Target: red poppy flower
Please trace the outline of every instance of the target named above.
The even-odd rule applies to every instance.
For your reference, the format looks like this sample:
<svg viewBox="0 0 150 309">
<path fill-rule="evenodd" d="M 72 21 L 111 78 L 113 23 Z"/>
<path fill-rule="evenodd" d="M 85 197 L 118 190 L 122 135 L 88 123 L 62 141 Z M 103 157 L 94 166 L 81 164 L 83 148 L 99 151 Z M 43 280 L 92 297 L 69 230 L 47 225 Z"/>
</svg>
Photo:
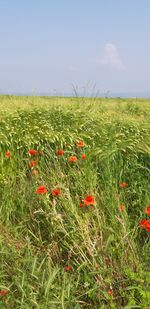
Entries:
<svg viewBox="0 0 150 309">
<path fill-rule="evenodd" d="M 64 153 L 64 151 L 62 149 L 58 149 L 57 154 L 58 156 L 62 156 Z"/>
<path fill-rule="evenodd" d="M 12 153 L 8 150 L 7 152 L 6 150 L 5 156 L 6 158 L 10 158 L 11 154 Z"/>
<path fill-rule="evenodd" d="M 54 196 L 57 196 L 61 195 L 61 190 L 59 188 L 55 188 L 52 192 L 53 197 Z"/>
<path fill-rule="evenodd" d="M 33 160 L 32 159 L 29 163 L 30 168 L 35 167 L 37 165 L 37 161 Z"/>
<path fill-rule="evenodd" d="M 0 296 L 3 297 L 7 294 L 7 291 L 5 290 L 1 290 L 0 292 Z"/>
<path fill-rule="evenodd" d="M 145 213 L 149 215 L 150 215 L 150 206 L 147 206 L 145 210 Z"/>
<path fill-rule="evenodd" d="M 75 156 L 70 156 L 68 159 L 69 162 L 76 162 L 77 161 L 77 157 Z"/>
<path fill-rule="evenodd" d="M 76 143 L 77 147 L 84 147 L 84 142 L 82 141 L 77 141 Z"/>
<path fill-rule="evenodd" d="M 94 205 L 95 204 L 94 197 L 91 195 L 89 195 L 85 197 L 84 202 L 85 205 Z"/>
<path fill-rule="evenodd" d="M 66 266 L 63 268 L 67 271 L 72 271 L 73 269 L 73 267 L 71 266 Z"/>
<path fill-rule="evenodd" d="M 122 204 L 118 206 L 118 210 L 120 211 L 124 211 L 125 209 L 125 205 Z"/>
<path fill-rule="evenodd" d="M 32 156 L 33 156 L 37 154 L 37 151 L 33 149 L 31 149 L 27 152 Z"/>
<path fill-rule="evenodd" d="M 148 221 L 149 220 L 143 219 L 139 222 L 139 226 L 145 228 Z"/>
<path fill-rule="evenodd" d="M 47 192 L 47 190 L 45 186 L 39 186 L 36 191 L 37 194 L 46 194 Z"/>
<path fill-rule="evenodd" d="M 127 184 L 126 182 L 122 182 L 120 185 L 120 187 L 124 188 L 128 185 Z"/>
<path fill-rule="evenodd" d="M 145 226 L 146 229 L 149 233 L 150 231 L 150 221 L 147 221 L 146 225 Z"/>
<path fill-rule="evenodd" d="M 84 207 L 84 204 L 82 203 L 80 203 L 79 207 L 82 208 Z"/>
<path fill-rule="evenodd" d="M 150 232 L 150 221 L 146 220 L 147 219 L 142 219 L 139 224 L 139 226 L 145 229 Z"/>
<path fill-rule="evenodd" d="M 112 295 L 113 294 L 113 290 L 111 289 L 109 289 L 108 292 L 109 295 Z"/>
<path fill-rule="evenodd" d="M 33 176 L 34 174 L 37 178 L 39 176 L 39 172 L 37 170 L 32 170 L 31 172 Z"/>
<path fill-rule="evenodd" d="M 86 155 L 84 154 L 83 153 L 81 157 L 83 160 L 86 159 Z"/>
</svg>

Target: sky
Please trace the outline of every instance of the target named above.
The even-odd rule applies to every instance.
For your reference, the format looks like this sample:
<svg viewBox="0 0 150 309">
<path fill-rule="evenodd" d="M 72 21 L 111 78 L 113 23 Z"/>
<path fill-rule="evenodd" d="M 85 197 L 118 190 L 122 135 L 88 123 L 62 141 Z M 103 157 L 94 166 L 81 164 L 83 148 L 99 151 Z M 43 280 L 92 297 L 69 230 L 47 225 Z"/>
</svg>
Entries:
<svg viewBox="0 0 150 309">
<path fill-rule="evenodd" d="M 150 5 L 150 0 L 0 0 L 0 93 L 13 93 L 24 94 L 28 93 L 37 94 L 62 94 L 75 92 L 88 94 L 105 93 L 127 93 L 131 92 L 140 93 L 150 92 Z"/>
</svg>

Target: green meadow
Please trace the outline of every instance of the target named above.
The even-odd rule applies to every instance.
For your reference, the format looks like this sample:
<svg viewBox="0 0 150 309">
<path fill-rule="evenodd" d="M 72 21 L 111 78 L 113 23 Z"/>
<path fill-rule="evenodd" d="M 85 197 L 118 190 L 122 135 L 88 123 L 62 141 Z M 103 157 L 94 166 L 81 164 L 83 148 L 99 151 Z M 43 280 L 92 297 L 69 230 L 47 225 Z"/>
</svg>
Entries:
<svg viewBox="0 0 150 309">
<path fill-rule="evenodd" d="M 1 96 L 0 95 L 0 308 L 23 309 L 91 309 L 123 308 L 130 309 L 135 308 L 150 309 L 150 213 L 150 150 L 150 100 L 138 99 L 80 98 Z"/>
</svg>

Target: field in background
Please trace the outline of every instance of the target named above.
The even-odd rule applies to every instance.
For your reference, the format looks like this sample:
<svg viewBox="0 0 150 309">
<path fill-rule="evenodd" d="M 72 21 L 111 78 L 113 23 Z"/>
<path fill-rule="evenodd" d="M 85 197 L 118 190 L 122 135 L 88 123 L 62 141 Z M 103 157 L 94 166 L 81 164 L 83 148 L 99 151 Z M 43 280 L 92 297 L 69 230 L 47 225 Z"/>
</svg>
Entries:
<svg viewBox="0 0 150 309">
<path fill-rule="evenodd" d="M 136 105 L 136 109 L 139 109 L 143 111 L 144 109 L 149 110 L 150 108 L 149 103 L 150 105 L 150 99 L 146 99 L 128 98 L 130 99 L 122 98 L 90 98 L 82 97 L 84 98 L 76 97 L 50 97 L 42 96 L 44 97 L 34 96 L 23 96 L 17 97 L 19 96 L 4 95 L 0 95 L 0 110 L 2 114 L 2 115 L 8 113 L 13 113 L 19 109 L 20 110 L 32 110 L 32 109 L 37 107 L 37 108 L 41 107 L 45 109 L 49 108 L 52 103 L 53 106 L 62 106 L 68 108 L 68 104 L 71 107 L 77 104 L 78 105 L 79 104 L 81 109 L 83 103 L 89 103 L 93 108 L 95 104 L 95 108 L 102 107 L 103 107 L 108 111 L 114 110 L 115 109 L 118 113 L 118 109 L 116 110 L 118 106 L 121 114 L 127 108 L 128 111 L 131 107 L 132 110 L 134 105 Z M 130 108 L 129 107 L 128 105 L 130 105 Z"/>
<path fill-rule="evenodd" d="M 145 213 L 146 207 L 150 205 L 150 100 L 125 99 L 33 97 L 0 96 L 0 308 L 29 309 L 33 308 L 42 309 L 68 309 L 135 308 L 150 309 L 150 251 L 149 247 L 150 227 L 140 224 L 142 219 L 150 220 L 150 215 Z M 86 202 L 89 195 L 91 199 L 91 204 Z"/>
</svg>

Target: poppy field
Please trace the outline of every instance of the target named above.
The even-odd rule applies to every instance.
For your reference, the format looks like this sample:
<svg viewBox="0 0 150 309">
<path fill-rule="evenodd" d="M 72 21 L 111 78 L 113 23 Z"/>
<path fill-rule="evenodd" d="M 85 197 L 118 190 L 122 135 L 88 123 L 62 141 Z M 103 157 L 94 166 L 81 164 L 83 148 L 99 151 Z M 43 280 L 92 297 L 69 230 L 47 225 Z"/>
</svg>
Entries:
<svg viewBox="0 0 150 309">
<path fill-rule="evenodd" d="M 0 308 L 25 309 L 76 309 L 135 308 L 150 309 L 150 108 L 148 100 L 124 99 L 65 98 L 0 96 Z"/>
</svg>

